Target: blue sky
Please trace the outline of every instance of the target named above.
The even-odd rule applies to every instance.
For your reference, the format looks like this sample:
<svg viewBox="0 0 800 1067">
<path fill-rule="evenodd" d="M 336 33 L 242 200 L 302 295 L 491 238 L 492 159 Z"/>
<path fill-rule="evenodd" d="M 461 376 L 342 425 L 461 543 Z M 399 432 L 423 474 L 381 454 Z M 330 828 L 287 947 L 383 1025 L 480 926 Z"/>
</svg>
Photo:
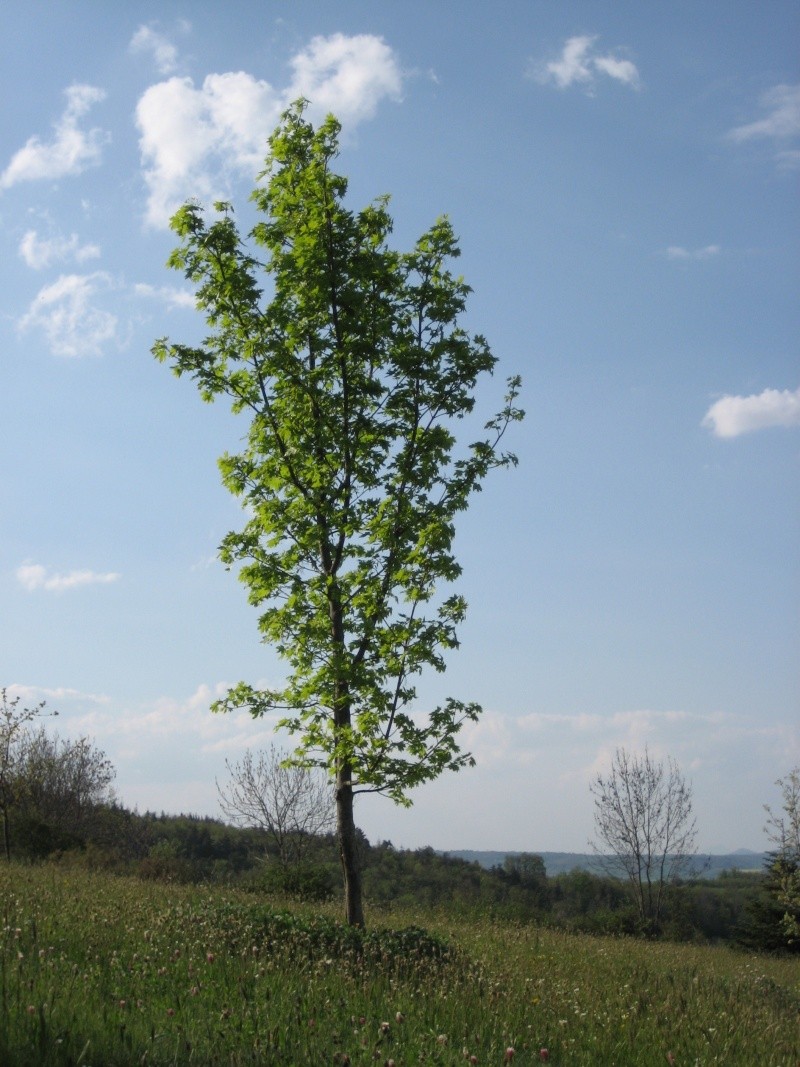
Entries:
<svg viewBox="0 0 800 1067">
<path fill-rule="evenodd" d="M 332 109 L 344 123 L 341 160 L 354 208 L 390 192 L 397 247 L 406 248 L 443 212 L 462 239 L 459 269 L 473 289 L 465 326 L 486 336 L 500 361 L 497 378 L 483 383 L 477 407 L 494 412 L 506 374 L 522 374 L 527 420 L 512 433 L 518 470 L 496 474 L 459 524 L 457 544 L 470 613 L 447 673 L 420 683 L 421 708 L 448 695 L 483 703 L 485 716 L 465 738 L 479 766 L 421 789 L 410 812 L 375 797 L 359 801 L 357 817 L 369 837 L 413 847 L 583 850 L 593 829 L 589 783 L 620 745 L 675 758 L 692 782 L 702 849 L 763 848 L 763 803 L 776 801 L 774 780 L 798 763 L 800 360 L 797 176 L 800 171 L 799 17 L 796 3 L 476 3 L 368 2 L 44 4 L 7 0 L 0 12 L 0 178 L 2 429 L 0 436 L 0 683 L 27 702 L 47 699 L 63 735 L 88 734 L 112 757 L 120 799 L 141 809 L 217 813 L 215 781 L 243 751 L 272 741 L 272 722 L 210 715 L 209 702 L 232 682 L 280 681 L 281 663 L 259 640 L 243 587 L 215 561 L 216 545 L 242 518 L 219 482 L 215 461 L 244 431 L 222 406 L 209 407 L 148 354 L 156 336 L 191 342 L 203 332 L 186 282 L 163 266 L 174 243 L 165 222 L 184 197 L 230 197 L 247 223 L 249 192 L 280 110 L 302 93 L 317 117 Z"/>
</svg>

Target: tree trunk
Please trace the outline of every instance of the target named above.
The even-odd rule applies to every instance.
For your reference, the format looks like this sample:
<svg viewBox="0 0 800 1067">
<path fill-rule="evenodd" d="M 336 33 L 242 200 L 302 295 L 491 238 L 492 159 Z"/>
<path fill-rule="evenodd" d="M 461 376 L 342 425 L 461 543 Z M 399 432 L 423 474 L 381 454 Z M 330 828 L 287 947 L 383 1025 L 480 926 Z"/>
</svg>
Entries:
<svg viewBox="0 0 800 1067">
<path fill-rule="evenodd" d="M 343 874 L 346 918 L 348 925 L 364 927 L 362 892 L 361 867 L 353 809 L 354 803 L 352 780 L 353 769 L 349 759 L 336 763 L 336 797 L 337 835 Z M 327 592 L 333 644 L 341 664 L 347 657 L 342 606 L 337 583 L 333 579 L 328 585 Z M 351 710 L 349 690 L 345 672 L 341 671 L 335 685 L 333 712 L 335 730 L 349 730 L 351 723 Z M 326 540 L 321 551 L 325 573 L 331 575 L 333 554 Z"/>
<path fill-rule="evenodd" d="M 364 927 L 362 892 L 361 863 L 353 811 L 354 801 L 349 768 L 341 768 L 337 776 L 336 802 L 337 816 L 337 834 L 344 881 L 345 913 L 348 925 Z"/>
</svg>

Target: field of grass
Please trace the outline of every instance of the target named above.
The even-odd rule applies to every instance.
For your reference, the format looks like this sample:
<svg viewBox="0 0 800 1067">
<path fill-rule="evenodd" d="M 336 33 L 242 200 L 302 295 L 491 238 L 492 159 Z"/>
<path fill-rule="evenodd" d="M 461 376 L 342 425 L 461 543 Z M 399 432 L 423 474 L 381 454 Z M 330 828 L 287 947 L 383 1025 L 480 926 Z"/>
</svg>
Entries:
<svg viewBox="0 0 800 1067">
<path fill-rule="evenodd" d="M 338 925 L 333 907 L 289 905 L 227 890 L 167 886 L 44 866 L 0 869 L 0 1063 L 5 1067 L 258 1064 L 491 1064 L 642 1065 L 758 1064 L 793 1067 L 800 1062 L 800 960 L 756 957 L 726 949 L 587 937 L 516 925 L 416 912 L 369 914 L 370 932 L 365 938 Z"/>
</svg>

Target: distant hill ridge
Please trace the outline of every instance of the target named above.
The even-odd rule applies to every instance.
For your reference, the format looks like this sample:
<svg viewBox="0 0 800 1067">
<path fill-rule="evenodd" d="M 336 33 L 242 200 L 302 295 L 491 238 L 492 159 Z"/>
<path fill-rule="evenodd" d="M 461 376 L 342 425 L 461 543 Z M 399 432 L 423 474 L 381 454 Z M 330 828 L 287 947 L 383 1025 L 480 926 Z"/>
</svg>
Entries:
<svg viewBox="0 0 800 1067">
<path fill-rule="evenodd" d="M 697 875 L 703 877 L 714 877 L 725 870 L 752 871 L 762 870 L 765 864 L 766 854 L 744 849 L 740 849 L 732 853 L 717 855 L 698 854 L 694 864 Z M 592 854 L 565 852 L 539 852 L 529 851 L 542 857 L 548 877 L 578 869 L 594 871 L 599 871 L 598 857 Z M 439 854 L 477 863 L 487 869 L 497 866 L 502 866 L 507 856 L 521 855 L 520 851 L 438 850 Z"/>
</svg>

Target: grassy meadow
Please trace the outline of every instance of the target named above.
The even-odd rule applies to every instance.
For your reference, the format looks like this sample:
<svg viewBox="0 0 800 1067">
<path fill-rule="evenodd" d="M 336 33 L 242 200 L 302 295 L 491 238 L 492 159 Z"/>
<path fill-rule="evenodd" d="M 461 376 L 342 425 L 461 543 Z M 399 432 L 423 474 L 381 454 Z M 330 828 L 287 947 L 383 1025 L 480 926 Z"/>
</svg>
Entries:
<svg viewBox="0 0 800 1067">
<path fill-rule="evenodd" d="M 0 1063 L 5 1067 L 254 1064 L 483 1064 L 654 1065 L 756 1064 L 794 1067 L 800 1060 L 800 959 L 748 955 L 731 949 L 596 937 L 424 911 L 371 912 L 367 935 L 341 927 L 335 906 L 290 904 L 232 890 L 167 885 L 46 865 L 1 868 Z"/>
</svg>

